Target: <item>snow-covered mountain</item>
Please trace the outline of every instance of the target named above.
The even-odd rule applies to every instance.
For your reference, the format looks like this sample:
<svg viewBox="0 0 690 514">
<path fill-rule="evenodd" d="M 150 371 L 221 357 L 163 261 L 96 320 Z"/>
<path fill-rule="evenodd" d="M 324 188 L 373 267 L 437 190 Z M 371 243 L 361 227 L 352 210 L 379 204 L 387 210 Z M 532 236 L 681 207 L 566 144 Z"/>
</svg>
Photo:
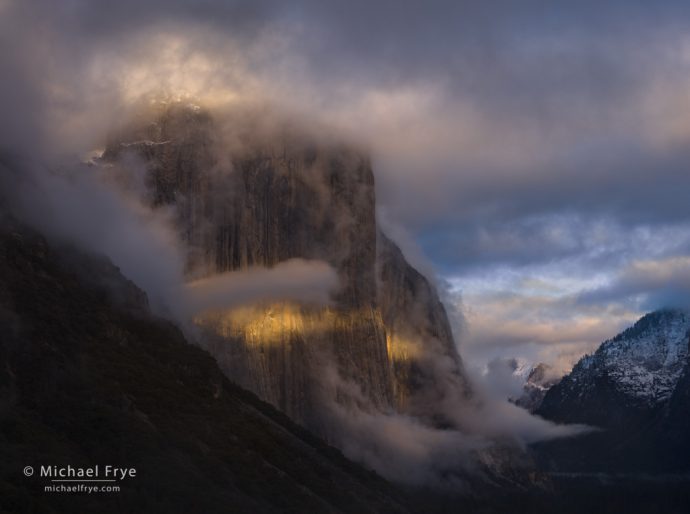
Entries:
<svg viewBox="0 0 690 514">
<path fill-rule="evenodd" d="M 549 389 L 559 382 L 561 378 L 550 365 L 543 363 L 538 364 L 527 368 L 528 371 L 523 389 L 522 395 L 518 398 L 514 400 L 515 404 L 531 412 L 535 411 L 541 404 L 545 396 Z"/>
<path fill-rule="evenodd" d="M 545 408 L 549 409 L 556 403 L 562 404 L 571 401 L 582 405 L 591 396 L 600 396 L 602 381 L 610 386 L 628 402 L 640 408 L 657 406 L 669 400 L 681 376 L 688 357 L 688 332 L 690 328 L 690 312 L 679 310 L 666 309 L 647 314 L 631 327 L 601 345 L 594 354 L 583 357 L 550 396 L 545 399 Z"/>
<path fill-rule="evenodd" d="M 683 455 L 690 455 L 690 443 L 687 436 L 687 413 L 690 408 L 690 355 L 688 349 L 690 333 L 690 313 L 684 310 L 664 309 L 645 315 L 631 327 L 601 345 L 594 354 L 583 357 L 568 375 L 548 391 L 536 413 L 557 422 L 590 424 L 604 430 L 568 444 L 555 443 L 547 447 L 550 462 L 558 462 L 560 468 L 575 467 L 591 471 L 595 469 L 686 470 L 690 463 Z"/>
</svg>

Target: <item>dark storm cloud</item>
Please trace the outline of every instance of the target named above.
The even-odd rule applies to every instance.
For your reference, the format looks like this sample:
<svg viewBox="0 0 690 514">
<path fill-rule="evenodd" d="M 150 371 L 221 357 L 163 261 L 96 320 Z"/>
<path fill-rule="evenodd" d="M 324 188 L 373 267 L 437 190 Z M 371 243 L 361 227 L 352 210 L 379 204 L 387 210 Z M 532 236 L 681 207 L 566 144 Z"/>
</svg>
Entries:
<svg viewBox="0 0 690 514">
<path fill-rule="evenodd" d="M 193 94 L 233 85 L 240 93 L 254 95 L 328 121 L 365 141 L 374 152 L 380 201 L 388 217 L 410 230 L 433 261 L 450 273 L 493 264 L 529 265 L 591 254 L 592 244 L 582 240 L 581 229 L 603 218 L 614 220 L 621 232 L 652 225 L 660 227 L 686 219 L 690 213 L 684 193 L 690 185 L 688 141 L 690 137 L 690 106 L 685 93 L 690 82 L 689 6 L 683 2 L 590 1 L 563 3 L 536 1 L 327 2 L 319 1 L 94 1 L 2 0 L 0 6 L 3 113 L 0 131 L 6 148 L 32 147 L 49 127 L 60 126 L 61 149 L 104 132 L 122 108 L 122 88 L 145 92 L 149 79 L 169 81 L 170 87 L 195 79 Z M 599 243 L 610 248 L 617 236 L 613 234 Z M 600 265 L 611 267 L 620 258 L 608 251 L 611 260 Z M 172 77 L 175 68 L 182 70 L 181 77 Z"/>
<path fill-rule="evenodd" d="M 539 2 L 516 3 L 502 2 L 431 4 L 426 8 L 367 3 L 367 16 L 362 16 L 361 4 L 354 2 L 335 10 L 314 4 L 300 11 L 304 18 L 318 17 L 319 44 L 310 48 L 308 37 L 298 43 L 315 69 L 332 73 L 332 83 L 343 79 L 344 72 L 366 84 L 412 85 L 436 82 L 438 98 L 431 103 L 430 115 L 403 119 L 405 130 L 416 134 L 430 132 L 449 139 L 447 146 L 424 153 L 405 172 L 406 162 L 396 162 L 380 174 L 381 198 L 391 214 L 417 230 L 420 242 L 436 261 L 443 261 L 449 271 L 467 258 L 483 262 L 495 260 L 504 252 L 506 260 L 517 259 L 519 264 L 553 259 L 577 253 L 583 245 L 561 246 L 529 230 L 533 218 L 572 212 L 595 219 L 604 216 L 620 221 L 622 231 L 642 224 L 678 222 L 690 214 L 683 194 L 690 184 L 690 175 L 684 172 L 690 157 L 686 148 L 687 132 L 674 118 L 673 112 L 687 113 L 681 92 L 689 77 L 682 33 L 688 26 L 688 7 L 680 3 L 582 2 L 568 5 Z M 475 233 L 496 227 L 495 239 L 518 225 L 524 248 L 506 247 L 506 253 L 488 243 L 485 249 Z M 451 135 L 467 125 L 485 151 L 475 158 L 461 145 L 465 134 Z M 471 103 L 474 116 L 467 121 L 457 103 Z M 423 200 L 412 204 L 406 200 L 411 194 Z M 451 150 L 454 143 L 462 149 L 456 153 Z M 449 245 L 459 251 L 449 254 Z"/>
</svg>

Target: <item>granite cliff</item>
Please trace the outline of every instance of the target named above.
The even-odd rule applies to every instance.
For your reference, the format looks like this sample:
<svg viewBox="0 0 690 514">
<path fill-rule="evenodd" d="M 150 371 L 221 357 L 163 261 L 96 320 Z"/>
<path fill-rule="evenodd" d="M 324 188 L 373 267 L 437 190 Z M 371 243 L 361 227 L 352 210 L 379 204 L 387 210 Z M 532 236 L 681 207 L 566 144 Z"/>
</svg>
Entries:
<svg viewBox="0 0 690 514">
<path fill-rule="evenodd" d="M 319 430 L 324 401 L 356 402 L 361 408 L 409 413 L 443 424 L 442 401 L 451 388 L 463 395 L 470 394 L 445 310 L 432 284 L 409 264 L 398 247 L 376 226 L 374 177 L 370 161 L 362 152 L 323 136 L 316 136 L 287 123 L 262 124 L 239 117 L 213 117 L 208 111 L 188 104 L 160 105 L 154 114 L 115 133 L 99 162 L 110 166 L 124 159 L 138 160 L 143 166 L 149 203 L 157 207 L 174 207 L 178 233 L 187 250 L 187 272 L 193 278 L 259 266 L 270 267 L 294 257 L 328 262 L 337 272 L 341 283 L 328 306 L 280 302 L 263 303 L 229 311 L 200 313 L 195 322 L 204 329 L 203 344 L 214 355 L 227 375 L 304 424 Z"/>
</svg>

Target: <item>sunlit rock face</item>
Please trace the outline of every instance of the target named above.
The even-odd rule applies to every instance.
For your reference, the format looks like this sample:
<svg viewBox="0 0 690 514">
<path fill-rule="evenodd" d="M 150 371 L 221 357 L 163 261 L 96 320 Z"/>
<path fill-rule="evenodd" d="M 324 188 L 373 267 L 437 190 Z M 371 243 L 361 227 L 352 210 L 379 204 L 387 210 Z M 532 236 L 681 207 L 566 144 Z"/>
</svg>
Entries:
<svg viewBox="0 0 690 514">
<path fill-rule="evenodd" d="M 319 308 L 288 303 L 273 303 L 200 316 L 201 325 L 208 329 L 205 344 L 227 374 L 291 416 L 311 426 L 320 426 L 320 403 L 333 396 L 325 377 L 330 362 L 337 362 L 340 375 L 358 385 L 374 407 L 385 408 L 391 405 L 393 382 L 388 363 L 385 342 L 385 329 L 377 309 L 350 309 L 339 306 Z"/>
<path fill-rule="evenodd" d="M 440 418 L 439 406 L 451 389 L 465 395 L 469 393 L 470 388 L 463 371 L 462 364 L 454 343 L 453 335 L 446 312 L 435 290 L 424 276 L 407 263 L 401 251 L 392 241 L 379 231 L 377 246 L 377 304 L 381 312 L 386 331 L 387 353 L 393 376 L 393 390 L 398 410 L 432 418 Z"/>
<path fill-rule="evenodd" d="M 231 311 L 200 313 L 195 320 L 205 330 L 204 343 L 230 377 L 301 422 L 318 427 L 322 401 L 365 401 L 365 408 L 400 411 L 439 419 L 434 404 L 445 396 L 448 384 L 469 392 L 446 313 L 432 285 L 406 262 L 402 253 L 376 226 L 374 177 L 369 160 L 356 150 L 322 138 L 308 137 L 286 125 L 268 129 L 240 117 L 223 124 L 201 109 L 186 105 L 161 107 L 151 122 L 135 124 L 113 138 L 102 158 L 107 162 L 138 161 L 144 171 L 148 197 L 154 206 L 174 206 L 179 233 L 188 250 L 188 274 L 194 278 L 259 266 L 271 266 L 291 258 L 326 260 L 339 274 L 340 287 L 329 306 L 271 302 Z"/>
</svg>

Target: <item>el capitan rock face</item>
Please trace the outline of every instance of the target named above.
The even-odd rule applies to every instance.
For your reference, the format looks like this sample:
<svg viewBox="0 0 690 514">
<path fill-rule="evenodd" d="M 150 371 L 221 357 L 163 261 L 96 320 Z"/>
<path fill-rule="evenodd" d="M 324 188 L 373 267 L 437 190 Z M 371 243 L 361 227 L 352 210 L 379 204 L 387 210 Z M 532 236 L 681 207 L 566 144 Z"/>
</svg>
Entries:
<svg viewBox="0 0 690 514">
<path fill-rule="evenodd" d="M 229 376 L 293 417 L 318 430 L 321 396 L 352 402 L 343 391 L 354 385 L 372 409 L 392 409 L 436 419 L 440 416 L 429 400 L 443 394 L 448 384 L 470 394 L 446 314 L 431 283 L 408 264 L 400 251 L 376 226 L 374 177 L 369 160 L 353 148 L 284 128 L 267 130 L 245 129 L 238 120 L 229 132 L 204 111 L 183 105 L 164 107 L 152 122 L 126 131 L 112 141 L 102 158 L 110 162 L 134 156 L 145 163 L 151 204 L 175 206 L 180 236 L 188 247 L 188 271 L 192 277 L 273 265 L 291 258 L 326 260 L 338 273 L 341 286 L 328 307 L 291 303 L 274 303 L 200 316 L 198 320 L 207 332 L 203 342 Z"/>
</svg>

